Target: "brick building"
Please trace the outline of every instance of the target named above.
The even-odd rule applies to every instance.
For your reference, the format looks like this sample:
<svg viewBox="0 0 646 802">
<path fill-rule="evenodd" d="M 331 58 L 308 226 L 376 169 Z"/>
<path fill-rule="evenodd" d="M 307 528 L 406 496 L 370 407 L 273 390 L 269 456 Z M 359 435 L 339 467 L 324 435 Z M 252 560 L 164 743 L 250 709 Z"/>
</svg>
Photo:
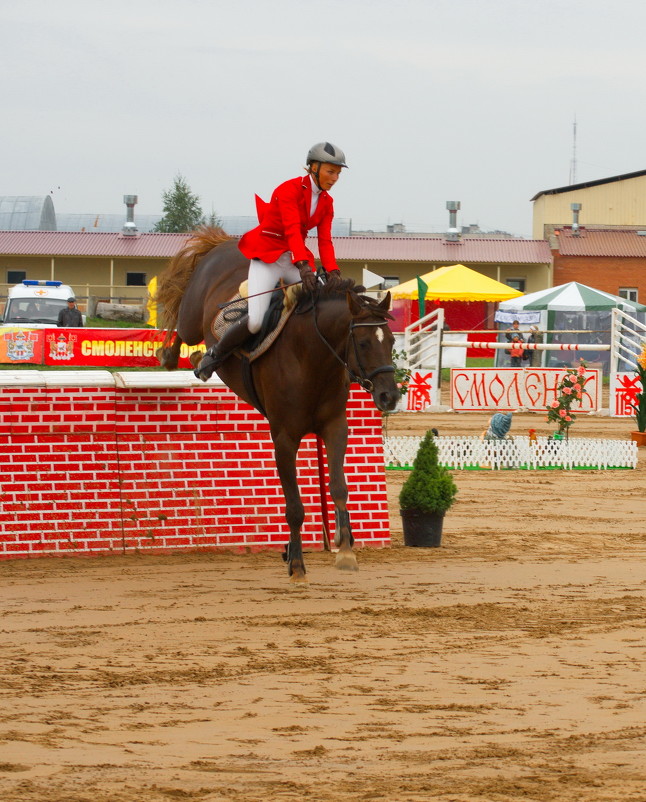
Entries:
<svg viewBox="0 0 646 802">
<path fill-rule="evenodd" d="M 576 281 L 625 298 L 642 303 L 646 302 L 646 230 L 636 229 L 611 229 L 564 226 L 554 230 L 550 237 L 550 246 L 552 251 L 554 286 Z"/>
</svg>

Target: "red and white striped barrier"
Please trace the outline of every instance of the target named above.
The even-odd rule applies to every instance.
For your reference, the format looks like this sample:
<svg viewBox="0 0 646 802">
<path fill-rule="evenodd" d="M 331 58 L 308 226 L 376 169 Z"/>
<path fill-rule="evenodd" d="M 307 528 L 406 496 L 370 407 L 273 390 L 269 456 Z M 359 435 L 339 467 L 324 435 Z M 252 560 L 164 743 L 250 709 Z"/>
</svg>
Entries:
<svg viewBox="0 0 646 802">
<path fill-rule="evenodd" d="M 275 467 L 273 447 L 266 420 L 221 384 L 216 377 L 204 385 L 188 371 L 112 373 L 104 371 L 45 372 L 26 370 L 0 372 L 0 477 L 0 558 L 212 549 L 257 550 L 282 548 L 289 538 L 282 491 Z M 389 524 L 380 415 L 366 392 L 353 385 L 348 410 L 350 431 L 346 467 L 353 534 L 359 546 L 389 545 Z M 322 548 L 322 526 L 316 443 L 314 436 L 304 439 L 298 458 L 299 481 L 306 510 L 303 538 L 305 548 Z"/>
<path fill-rule="evenodd" d="M 551 351 L 609 351 L 611 346 L 608 344 L 587 344 L 565 343 L 528 343 L 524 342 L 522 345 L 524 350 Z M 494 342 L 461 340 L 457 341 L 443 341 L 443 347 L 458 347 L 480 349 L 508 349 L 512 346 L 510 342 Z"/>
</svg>

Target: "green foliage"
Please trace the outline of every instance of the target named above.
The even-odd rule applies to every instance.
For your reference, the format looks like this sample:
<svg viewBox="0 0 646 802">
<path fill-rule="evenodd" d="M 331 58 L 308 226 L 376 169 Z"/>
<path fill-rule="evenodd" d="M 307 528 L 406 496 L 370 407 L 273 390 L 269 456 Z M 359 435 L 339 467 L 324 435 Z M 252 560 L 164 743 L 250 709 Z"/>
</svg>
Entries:
<svg viewBox="0 0 646 802">
<path fill-rule="evenodd" d="M 636 394 L 635 399 L 636 403 L 631 405 L 635 411 L 635 420 L 639 431 L 642 432 L 646 431 L 646 342 L 644 342 L 641 355 L 637 358 L 637 362 L 635 370 L 641 383 L 642 391 Z"/>
<path fill-rule="evenodd" d="M 85 328 L 129 328 L 142 329 L 155 328 L 142 321 L 124 320 L 109 320 L 99 317 L 88 317 L 86 319 Z"/>
<path fill-rule="evenodd" d="M 207 221 L 207 225 L 214 228 L 222 227 L 222 221 L 217 215 L 213 209 L 209 216 Z"/>
<path fill-rule="evenodd" d="M 432 432 L 428 431 L 420 444 L 413 466 L 413 470 L 404 484 L 399 496 L 400 510 L 416 510 L 429 513 L 443 514 L 453 505 L 457 492 L 457 488 L 450 473 L 444 468 L 438 464 L 438 453 Z"/>
<path fill-rule="evenodd" d="M 392 359 L 395 370 L 394 378 L 401 397 L 407 393 L 411 376 L 411 372 L 408 366 L 408 359 L 407 354 L 404 350 L 400 351 L 393 349 L 392 355 Z"/>
<path fill-rule="evenodd" d="M 199 203 L 199 197 L 192 193 L 189 186 L 183 176 L 178 173 L 174 180 L 174 185 L 172 189 L 164 192 L 162 196 L 164 202 L 163 207 L 164 215 L 154 228 L 155 232 L 170 233 L 188 233 L 205 222 L 204 215 Z"/>
</svg>

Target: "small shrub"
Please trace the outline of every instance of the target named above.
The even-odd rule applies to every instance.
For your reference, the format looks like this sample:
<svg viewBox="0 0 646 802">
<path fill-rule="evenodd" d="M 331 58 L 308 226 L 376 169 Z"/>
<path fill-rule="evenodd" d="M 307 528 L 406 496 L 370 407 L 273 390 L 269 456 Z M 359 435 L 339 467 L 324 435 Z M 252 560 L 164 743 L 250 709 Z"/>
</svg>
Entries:
<svg viewBox="0 0 646 802">
<path fill-rule="evenodd" d="M 458 490 L 452 477 L 448 471 L 438 464 L 438 453 L 432 432 L 428 431 L 420 444 L 413 465 L 413 470 L 403 486 L 399 496 L 400 510 L 417 510 L 423 512 L 443 515 L 453 504 Z"/>
</svg>

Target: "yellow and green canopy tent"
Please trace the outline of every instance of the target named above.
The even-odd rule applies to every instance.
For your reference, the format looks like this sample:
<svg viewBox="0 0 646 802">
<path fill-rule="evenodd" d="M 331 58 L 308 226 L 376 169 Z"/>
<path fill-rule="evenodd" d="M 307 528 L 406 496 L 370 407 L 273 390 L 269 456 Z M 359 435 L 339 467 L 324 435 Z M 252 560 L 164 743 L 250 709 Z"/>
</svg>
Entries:
<svg viewBox="0 0 646 802">
<path fill-rule="evenodd" d="M 481 301 L 494 302 L 508 300 L 522 296 L 523 293 L 461 264 L 443 267 L 390 288 L 392 300 L 408 299 L 413 300 L 419 300 L 420 282 L 422 291 L 428 300 L 453 301 Z M 426 288 L 424 293 L 424 284 Z"/>
</svg>

